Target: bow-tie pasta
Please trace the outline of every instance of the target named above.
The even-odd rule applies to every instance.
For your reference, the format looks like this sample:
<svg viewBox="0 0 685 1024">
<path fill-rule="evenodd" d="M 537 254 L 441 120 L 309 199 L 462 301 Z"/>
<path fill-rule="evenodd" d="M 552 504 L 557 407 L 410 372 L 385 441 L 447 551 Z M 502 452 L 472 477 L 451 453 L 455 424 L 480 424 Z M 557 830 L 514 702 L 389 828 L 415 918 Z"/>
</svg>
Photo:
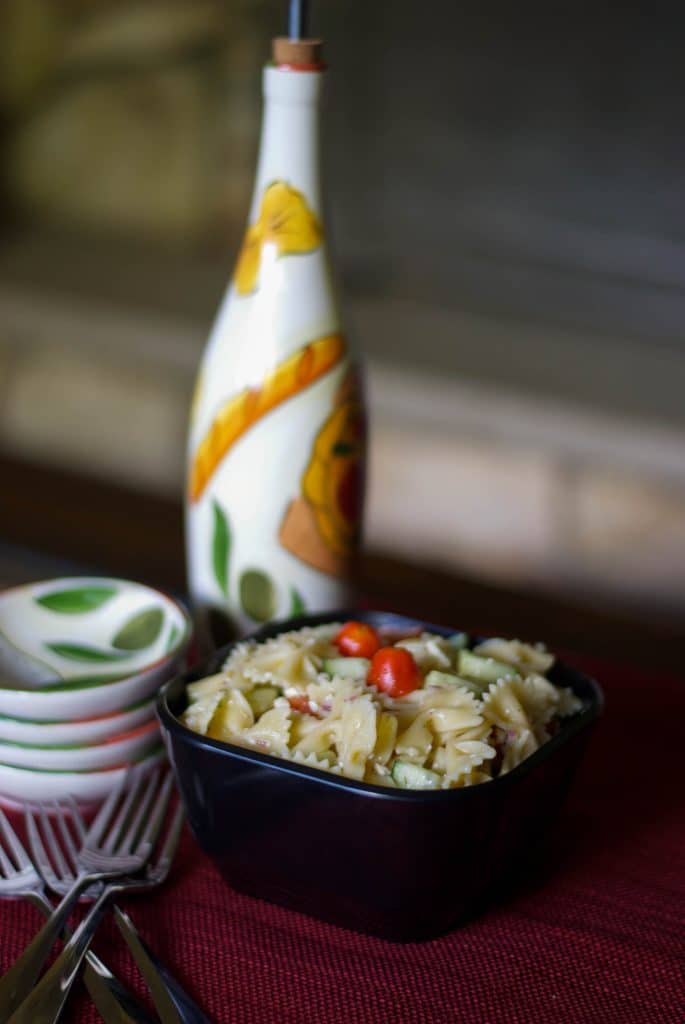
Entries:
<svg viewBox="0 0 685 1024">
<path fill-rule="evenodd" d="M 213 739 L 248 747 L 366 783 L 410 789 L 448 789 L 484 783 L 513 769 L 553 736 L 562 719 L 581 710 L 581 702 L 571 689 L 558 687 L 546 677 L 555 657 L 542 647 L 497 638 L 471 646 L 463 632 L 446 637 L 425 632 L 406 636 L 386 635 L 365 623 L 331 623 L 284 633 L 263 643 L 243 642 L 235 646 L 218 674 L 189 684 L 184 723 L 192 729 Z"/>
</svg>

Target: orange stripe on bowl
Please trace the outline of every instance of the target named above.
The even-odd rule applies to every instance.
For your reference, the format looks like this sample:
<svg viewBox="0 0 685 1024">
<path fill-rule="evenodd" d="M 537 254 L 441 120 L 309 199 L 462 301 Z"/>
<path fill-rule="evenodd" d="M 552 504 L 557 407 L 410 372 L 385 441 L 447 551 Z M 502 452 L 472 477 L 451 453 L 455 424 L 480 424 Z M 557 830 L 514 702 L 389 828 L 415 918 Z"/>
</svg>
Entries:
<svg viewBox="0 0 685 1024">
<path fill-rule="evenodd" d="M 159 731 L 159 725 L 156 719 L 152 720 L 144 724 L 126 732 L 105 739 L 98 743 L 90 745 L 93 747 L 110 745 L 140 736 L 155 731 Z"/>
</svg>

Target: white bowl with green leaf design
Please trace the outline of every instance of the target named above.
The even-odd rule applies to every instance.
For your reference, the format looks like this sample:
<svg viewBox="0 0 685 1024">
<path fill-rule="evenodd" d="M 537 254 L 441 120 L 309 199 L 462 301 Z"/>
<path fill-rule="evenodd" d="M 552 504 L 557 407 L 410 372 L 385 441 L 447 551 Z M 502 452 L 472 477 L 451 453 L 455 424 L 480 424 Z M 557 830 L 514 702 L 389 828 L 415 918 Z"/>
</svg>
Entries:
<svg viewBox="0 0 685 1024">
<path fill-rule="evenodd" d="M 18 767 L 0 764 L 0 804 L 14 806 L 35 801 L 47 801 L 71 796 L 81 804 L 90 804 L 101 800 L 122 781 L 129 764 L 125 764 L 97 771 L 65 771 Z M 165 754 L 162 748 L 156 748 L 133 762 L 139 771 L 146 773 L 164 761 Z"/>
<path fill-rule="evenodd" d="M 15 718 L 0 714 L 0 742 L 31 744 L 40 747 L 52 747 L 68 745 L 81 746 L 96 744 L 128 732 L 154 719 L 155 715 L 155 696 L 139 701 L 122 711 L 71 721 L 41 721 Z"/>
<path fill-rule="evenodd" d="M 37 770 L 76 771 L 97 771 L 133 762 L 160 745 L 160 735 L 158 723 L 152 720 L 127 733 L 93 745 L 66 745 L 43 747 L 32 744 L 0 742 L 0 764 Z"/>
<path fill-rule="evenodd" d="M 182 663 L 192 628 L 188 614 L 173 598 L 143 584 L 102 577 L 75 577 L 29 584 L 0 593 L 0 715 L 26 720 L 56 722 L 102 716 L 119 711 L 151 695 Z"/>
</svg>

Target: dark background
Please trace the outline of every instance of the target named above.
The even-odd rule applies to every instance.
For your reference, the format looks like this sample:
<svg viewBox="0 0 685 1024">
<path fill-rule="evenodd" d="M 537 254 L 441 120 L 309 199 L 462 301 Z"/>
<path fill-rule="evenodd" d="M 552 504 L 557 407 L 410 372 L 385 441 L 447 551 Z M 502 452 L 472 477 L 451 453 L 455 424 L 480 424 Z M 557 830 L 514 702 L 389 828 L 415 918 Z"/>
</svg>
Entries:
<svg viewBox="0 0 685 1024">
<path fill-rule="evenodd" d="M 685 15 L 674 5 L 559 4 L 347 3 L 314 3 L 313 30 L 325 37 L 330 70 L 324 126 L 326 179 L 338 257 L 352 321 L 378 380 L 419 374 L 453 388 L 455 409 L 472 393 L 481 426 L 435 427 L 425 442 L 436 458 L 436 490 L 452 471 L 455 533 L 444 559 L 416 545 L 408 527 L 417 510 L 408 502 L 407 523 L 392 534 L 380 496 L 374 500 L 371 563 L 379 589 L 423 587 L 423 602 L 445 595 L 436 610 L 450 618 L 449 594 L 503 596 L 502 623 L 525 596 L 534 622 L 552 599 L 612 616 L 621 628 L 681 630 L 685 578 L 685 205 L 682 200 Z M 62 559 L 184 587 L 180 503 L 186 407 L 195 366 L 239 243 L 250 193 L 259 126 L 260 69 L 272 35 L 283 31 L 285 3 L 157 0 L 6 0 L 0 12 L 0 449 L 4 481 L 0 502 L 1 579 L 36 575 L 35 558 Z M 78 397 L 21 389 L 36 360 L 63 358 L 93 375 L 93 408 L 112 368 L 128 373 L 134 390 L 158 359 L 160 394 L 178 409 L 167 467 L 129 471 L 124 455 L 108 457 L 106 427 L 92 449 L 59 439 L 70 409 L 78 428 Z M 510 436 L 548 470 L 550 550 L 538 558 L 513 537 L 504 572 L 487 537 L 471 539 L 475 515 L 460 496 L 482 486 L 481 501 L 500 496 L 497 460 L 520 453 Z M 414 409 L 382 410 L 377 443 L 383 459 L 418 429 Z M 533 413 L 542 402 L 548 416 L 572 419 L 562 459 Z M 154 348 L 152 322 L 178 326 L 179 342 Z M 496 431 L 487 429 L 489 405 L 504 416 Z M 479 467 L 476 480 L 462 466 L 464 451 Z M 593 645 L 560 628 L 562 642 Z M 531 504 L 520 517 L 535 522 L 541 511 Z M 141 327 L 119 331 L 115 314 Z M 131 466 L 146 443 L 129 444 Z"/>
</svg>

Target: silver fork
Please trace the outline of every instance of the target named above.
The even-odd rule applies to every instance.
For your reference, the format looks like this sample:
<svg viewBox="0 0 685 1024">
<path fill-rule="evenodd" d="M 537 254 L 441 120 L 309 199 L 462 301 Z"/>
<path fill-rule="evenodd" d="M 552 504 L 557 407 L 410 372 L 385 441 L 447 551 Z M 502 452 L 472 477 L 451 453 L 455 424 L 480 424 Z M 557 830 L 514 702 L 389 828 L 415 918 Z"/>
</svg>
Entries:
<svg viewBox="0 0 685 1024">
<path fill-rule="evenodd" d="M 69 797 L 68 808 L 56 801 L 49 806 L 40 805 L 39 810 L 41 829 L 37 828 L 35 816 L 27 821 L 32 851 L 37 861 L 44 863 L 51 859 L 56 870 L 44 876 L 49 888 L 61 895 L 68 891 L 73 882 L 77 868 L 78 847 L 85 841 L 86 828 L 76 802 Z M 163 1024 L 211 1024 L 209 1020 L 147 945 L 126 913 L 115 905 L 112 909 L 119 929 L 148 987 Z M 58 827 L 60 840 L 56 835 L 49 816 L 50 811 Z M 41 830 L 50 854 L 49 858 L 41 837 Z M 76 842 L 69 826 L 68 818 L 76 835 Z M 87 890 L 83 898 L 87 898 L 91 890 Z"/>
<path fill-rule="evenodd" d="M 89 885 L 140 870 L 150 856 L 161 821 L 157 822 L 157 816 L 147 822 L 147 815 L 159 787 L 159 772 L 152 773 L 147 779 L 142 773 L 129 771 L 104 802 L 88 831 L 84 845 L 79 855 L 79 873 L 69 891 L 21 956 L 0 980 L 0 1021 L 6 1021 L 32 990 L 54 943 L 61 932 L 78 897 Z M 171 787 L 171 776 L 167 775 L 159 795 L 168 803 Z M 132 777 L 133 784 L 127 793 L 125 787 Z M 123 796 L 118 813 L 114 811 Z M 41 873 L 43 867 L 37 862 L 36 866 Z"/>
<path fill-rule="evenodd" d="M 107 883 L 83 920 L 65 946 L 63 951 L 28 997 L 9 1019 L 8 1024 L 53 1024 L 58 1020 L 84 956 L 107 903 L 116 892 L 146 890 L 161 884 L 167 877 L 180 836 L 183 819 L 183 810 L 179 803 L 164 842 L 155 863 L 148 866 L 141 877 L 124 877 Z M 157 836 L 166 814 L 168 795 L 166 800 L 160 800 L 153 813 L 151 823 Z"/>
<path fill-rule="evenodd" d="M 138 967 L 150 990 L 153 1001 L 163 1024 L 213 1024 L 210 1020 L 170 973 L 140 935 L 129 917 L 118 906 L 113 907 L 115 919 L 121 933 Z"/>
<path fill-rule="evenodd" d="M 40 911 L 44 916 L 49 917 L 53 909 L 45 894 L 45 883 L 36 870 L 5 814 L 0 810 L 0 898 L 24 898 Z M 83 978 L 87 989 L 105 1024 L 155 1024 L 154 1020 L 98 957 L 89 950 Z M 126 1005 L 132 1012 L 127 1012 Z"/>
</svg>

